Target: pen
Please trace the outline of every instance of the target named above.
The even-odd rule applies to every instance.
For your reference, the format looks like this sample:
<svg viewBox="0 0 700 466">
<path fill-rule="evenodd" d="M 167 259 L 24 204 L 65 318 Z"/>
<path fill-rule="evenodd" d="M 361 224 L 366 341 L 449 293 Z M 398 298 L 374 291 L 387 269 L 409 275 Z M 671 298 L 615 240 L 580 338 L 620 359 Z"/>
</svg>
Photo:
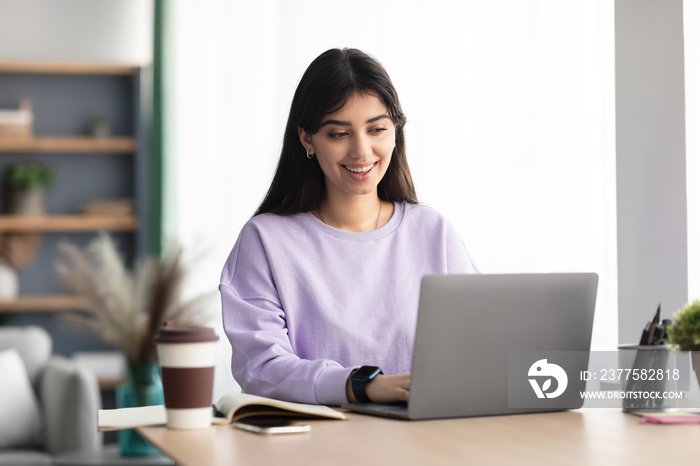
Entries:
<svg viewBox="0 0 700 466">
<path fill-rule="evenodd" d="M 657 310 L 654 317 L 653 322 L 656 326 L 657 325 L 660 323 L 660 310 L 661 304 L 659 303 Z"/>
<path fill-rule="evenodd" d="M 640 345 L 651 345 L 660 343 L 660 337 L 657 341 L 657 331 L 663 330 L 662 326 L 659 324 L 660 320 L 660 308 L 661 304 L 659 303 L 655 314 L 652 320 L 648 322 L 644 329 L 642 336 L 640 340 Z"/>
<path fill-rule="evenodd" d="M 660 325 L 660 310 L 661 304 L 659 303 L 655 314 L 653 319 L 652 319 L 650 332 L 649 337 L 649 342 L 648 344 L 652 345 L 656 345 L 660 344 L 660 339 L 663 329 Z"/>
</svg>

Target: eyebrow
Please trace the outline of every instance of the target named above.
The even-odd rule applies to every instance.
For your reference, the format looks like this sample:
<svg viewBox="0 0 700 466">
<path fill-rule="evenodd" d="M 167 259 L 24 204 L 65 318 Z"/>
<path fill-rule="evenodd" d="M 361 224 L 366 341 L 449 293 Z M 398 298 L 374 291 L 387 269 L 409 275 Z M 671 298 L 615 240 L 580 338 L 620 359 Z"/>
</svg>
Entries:
<svg viewBox="0 0 700 466">
<path fill-rule="evenodd" d="M 350 122 L 346 121 L 336 120 L 326 120 L 319 126 L 322 127 L 329 125 L 348 126 L 352 126 Z M 370 124 L 377 121 L 385 118 L 388 119 L 392 119 L 386 113 L 381 115 L 377 116 L 366 121 L 365 124 Z"/>
</svg>

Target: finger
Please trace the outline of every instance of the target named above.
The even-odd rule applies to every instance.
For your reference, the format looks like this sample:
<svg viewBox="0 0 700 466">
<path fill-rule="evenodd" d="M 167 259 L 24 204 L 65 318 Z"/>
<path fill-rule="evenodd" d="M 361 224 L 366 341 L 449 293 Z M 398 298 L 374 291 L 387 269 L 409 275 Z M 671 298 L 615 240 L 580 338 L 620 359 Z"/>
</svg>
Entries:
<svg viewBox="0 0 700 466">
<path fill-rule="evenodd" d="M 411 379 L 411 375 L 412 374 L 409 373 L 405 374 L 400 374 L 399 377 L 397 381 L 399 386 L 407 390 L 410 388 Z"/>
</svg>

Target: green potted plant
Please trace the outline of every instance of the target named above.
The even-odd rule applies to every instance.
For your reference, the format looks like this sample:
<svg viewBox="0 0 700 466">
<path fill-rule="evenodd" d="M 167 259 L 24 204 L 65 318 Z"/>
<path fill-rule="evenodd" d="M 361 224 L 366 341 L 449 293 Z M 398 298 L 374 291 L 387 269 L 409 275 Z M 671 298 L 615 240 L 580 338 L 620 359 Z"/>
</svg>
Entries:
<svg viewBox="0 0 700 466">
<path fill-rule="evenodd" d="M 53 185 L 55 180 L 55 175 L 52 167 L 48 165 L 36 162 L 11 165 L 5 172 L 5 181 L 10 193 L 10 213 L 17 215 L 44 215 L 46 212 L 45 201 L 45 190 Z"/>
<path fill-rule="evenodd" d="M 667 338 L 676 351 L 688 351 L 691 355 L 692 366 L 700 383 L 700 300 L 696 300 L 686 305 L 675 314 L 672 324 L 667 329 Z"/>
</svg>

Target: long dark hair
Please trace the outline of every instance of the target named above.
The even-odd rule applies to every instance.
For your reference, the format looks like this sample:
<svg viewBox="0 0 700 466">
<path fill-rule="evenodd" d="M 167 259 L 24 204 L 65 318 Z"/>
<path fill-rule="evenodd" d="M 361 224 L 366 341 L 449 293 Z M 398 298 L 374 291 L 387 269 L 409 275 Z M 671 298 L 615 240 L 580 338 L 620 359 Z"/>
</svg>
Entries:
<svg viewBox="0 0 700 466">
<path fill-rule="evenodd" d="M 323 116 L 339 111 L 355 92 L 370 93 L 380 99 L 387 108 L 395 126 L 396 144 L 387 171 L 378 186 L 378 195 L 381 200 L 414 203 L 418 202 L 406 157 L 404 129 L 406 119 L 401 109 L 397 93 L 386 71 L 378 61 L 358 49 L 345 48 L 328 50 L 316 58 L 309 66 L 302 77 L 294 95 L 286 127 L 282 149 L 276 172 L 266 196 L 254 215 L 265 213 L 288 214 L 312 211 L 319 208 L 325 192 L 325 177 L 315 157 L 309 161 L 298 134 L 299 126 L 308 134 L 317 134 Z"/>
</svg>

